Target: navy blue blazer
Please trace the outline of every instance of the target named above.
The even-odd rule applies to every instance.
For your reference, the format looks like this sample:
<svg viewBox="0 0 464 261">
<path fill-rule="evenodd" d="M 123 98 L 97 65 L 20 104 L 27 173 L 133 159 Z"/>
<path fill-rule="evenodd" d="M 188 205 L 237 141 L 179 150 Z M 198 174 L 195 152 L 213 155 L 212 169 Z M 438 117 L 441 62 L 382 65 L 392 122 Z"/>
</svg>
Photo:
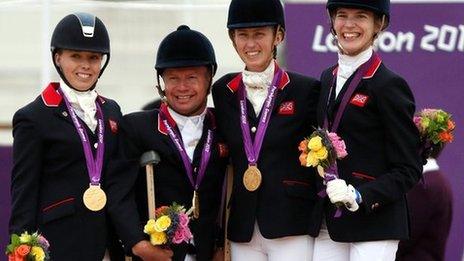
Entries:
<svg viewBox="0 0 464 261">
<path fill-rule="evenodd" d="M 319 202 L 321 219 L 324 211 L 330 236 L 333 240 L 343 242 L 352 242 L 408 238 L 409 233 L 407 204 L 405 198 L 406 192 L 414 186 L 421 176 L 422 170 L 422 162 L 419 155 L 419 133 L 413 122 L 413 117 L 415 110 L 414 97 L 405 80 L 388 69 L 379 58 L 375 60 L 371 67 L 367 71 L 351 96 L 341 119 L 337 132 L 340 137 L 344 140 L 347 148 L 348 156 L 338 162 L 338 172 L 340 177 L 353 186 L 362 194 L 362 204 L 357 212 L 344 211 L 341 217 L 334 218 L 335 207 L 328 200 L 324 199 Z M 344 92 L 354 76 L 349 77 L 329 112 L 327 103 L 331 86 L 334 82 L 336 67 L 331 67 L 323 72 L 321 78 L 321 93 L 318 110 L 318 122 L 322 127 L 325 115 L 329 115 L 329 121 L 332 121 L 340 103 Z M 320 190 L 324 188 L 320 179 Z"/>
<path fill-rule="evenodd" d="M 142 229 L 148 218 L 145 168 L 138 167 L 140 157 L 145 151 L 155 150 L 160 156 L 160 163 L 154 167 L 154 176 L 156 207 L 168 206 L 175 202 L 184 206 L 187 210 L 192 206 L 193 188 L 189 180 L 179 152 L 172 141 L 164 125 L 160 124 L 159 109 L 132 113 L 124 116 L 121 135 L 124 148 L 122 152 L 125 163 L 122 171 L 118 171 L 126 180 L 125 184 L 134 184 L 133 190 L 122 193 L 118 203 L 110 211 L 119 214 L 115 223 L 117 227 L 125 226 L 124 231 L 120 231 L 120 236 L 128 249 L 140 239 Z M 204 121 L 203 133 L 194 152 L 193 165 L 195 170 L 199 168 L 202 150 L 206 141 L 207 127 L 214 131 L 210 159 L 206 169 L 206 173 L 198 190 L 200 203 L 200 218 L 191 220 L 190 227 L 194 237 L 196 260 L 211 260 L 216 241 L 221 234 L 218 230 L 218 215 L 221 202 L 222 188 L 228 157 L 227 146 L 222 142 L 222 138 L 216 130 L 216 126 L 213 109 L 209 109 Z M 173 260 L 184 260 L 188 248 L 186 244 L 171 247 L 174 252 Z M 175 121 L 168 115 L 168 120 L 172 126 L 176 126 Z M 166 105 L 162 105 L 160 109 L 166 111 Z M 135 205 L 129 201 L 136 199 Z"/>
<path fill-rule="evenodd" d="M 316 175 L 313 168 L 300 167 L 298 146 L 301 140 L 310 135 L 316 123 L 316 106 L 319 94 L 319 81 L 290 72 L 284 72 L 278 84 L 278 89 L 275 102 L 257 163 L 262 175 L 262 183 L 258 190 L 251 192 L 244 187 L 242 179 L 248 163 L 244 148 L 240 124 L 240 110 L 237 96 L 241 80 L 241 73 L 235 73 L 227 74 L 214 83 L 212 92 L 217 115 L 218 126 L 229 146 L 234 172 L 233 188 L 230 203 L 230 214 L 228 228 L 228 238 L 235 242 L 249 242 L 252 238 L 255 222 L 257 222 L 261 233 L 265 238 L 272 239 L 297 235 L 315 235 L 317 231 L 312 217 L 316 194 Z M 251 104 L 247 99 L 247 115 L 253 139 L 258 124 L 259 118 L 255 113 Z"/>
<path fill-rule="evenodd" d="M 16 112 L 13 118 L 13 165 L 11 184 L 12 208 L 9 229 L 10 233 L 33 232 L 38 230 L 50 241 L 51 260 L 102 260 L 107 245 L 108 233 L 106 214 L 105 210 L 94 212 L 89 210 L 84 206 L 82 198 L 84 192 L 89 186 L 90 181 L 85 160 L 82 144 L 62 97 L 57 91 L 59 83 L 51 83 L 34 101 Z M 118 125 L 122 116 L 118 104 L 112 100 L 97 96 L 103 112 L 105 128 L 104 137 L 105 146 L 102 176 L 102 187 L 105 191 L 106 166 L 109 159 L 117 154 L 118 144 Z M 97 141 L 97 137 L 87 128 L 88 135 L 93 144 Z"/>
</svg>

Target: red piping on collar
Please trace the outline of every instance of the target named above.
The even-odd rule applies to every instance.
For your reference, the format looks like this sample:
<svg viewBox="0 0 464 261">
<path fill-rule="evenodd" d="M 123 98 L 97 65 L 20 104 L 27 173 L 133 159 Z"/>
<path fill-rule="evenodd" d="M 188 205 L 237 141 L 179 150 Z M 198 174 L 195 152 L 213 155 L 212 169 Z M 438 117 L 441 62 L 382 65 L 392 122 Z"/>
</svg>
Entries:
<svg viewBox="0 0 464 261">
<path fill-rule="evenodd" d="M 372 78 L 377 71 L 380 66 L 382 62 L 382 61 L 379 55 L 372 54 L 374 55 L 374 60 L 371 66 L 366 72 L 363 77 L 363 79 L 367 79 Z M 338 69 L 338 63 L 332 71 L 333 76 L 337 75 Z"/>
<path fill-rule="evenodd" d="M 57 82 L 51 82 L 43 91 L 41 94 L 41 97 L 44 103 L 47 107 L 58 107 L 62 100 L 62 96 L 56 91 L 59 87 L 59 83 Z"/>
<path fill-rule="evenodd" d="M 41 94 L 41 97 L 44 103 L 47 107 L 58 107 L 63 99 L 59 92 L 57 91 L 60 86 L 59 82 L 51 82 L 43 91 Z M 98 94 L 97 98 L 102 105 L 106 102 L 105 98 L 99 95 Z"/>
<path fill-rule="evenodd" d="M 242 80 L 242 73 L 238 73 L 228 84 L 227 82 L 227 86 L 232 93 L 234 93 L 239 89 L 240 83 Z M 284 69 L 277 87 L 280 89 L 278 90 L 283 90 L 288 84 L 290 81 L 288 73 L 287 73 Z M 276 74 L 279 68 L 278 64 L 275 62 L 274 61 L 275 67 L 274 74 Z"/>
<path fill-rule="evenodd" d="M 167 104 L 163 102 L 160 107 L 160 111 L 158 114 L 158 131 L 163 134 L 166 135 L 168 135 L 167 127 L 166 127 L 161 118 L 160 114 L 163 113 L 167 118 L 167 120 L 171 127 L 172 126 L 176 126 L 176 122 L 175 121 L 170 114 L 168 108 Z"/>
<path fill-rule="evenodd" d="M 167 128 L 163 122 L 160 116 L 160 113 L 163 113 L 166 115 L 168 122 L 171 126 L 176 126 L 176 122 L 175 121 L 170 114 L 166 103 L 162 103 L 160 107 L 160 112 L 158 115 L 158 130 L 161 134 L 168 135 L 168 133 Z M 206 117 L 209 117 L 211 127 L 213 130 L 216 129 L 216 121 L 213 113 L 207 107 Z"/>
</svg>

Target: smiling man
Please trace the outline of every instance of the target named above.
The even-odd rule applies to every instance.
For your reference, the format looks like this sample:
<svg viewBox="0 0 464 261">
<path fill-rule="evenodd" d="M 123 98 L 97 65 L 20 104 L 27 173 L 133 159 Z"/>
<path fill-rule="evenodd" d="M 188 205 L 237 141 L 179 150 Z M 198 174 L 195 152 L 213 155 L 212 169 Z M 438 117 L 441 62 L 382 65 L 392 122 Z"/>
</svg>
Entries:
<svg viewBox="0 0 464 261">
<path fill-rule="evenodd" d="M 172 251 L 157 247 L 156 260 L 179 260 L 211 260 L 215 251 L 215 243 L 220 234 L 216 223 L 221 201 L 221 193 L 227 159 L 227 150 L 216 130 L 213 108 L 207 108 L 207 98 L 217 66 L 213 47 L 209 40 L 202 34 L 182 24 L 178 29 L 165 37 L 159 47 L 155 65 L 158 83 L 157 87 L 163 102 L 159 109 L 133 113 L 125 116 L 122 131 L 124 141 L 122 150 L 125 158 L 138 164 L 138 160 L 145 151 L 155 150 L 160 156 L 161 160 L 156 168 L 154 180 L 156 196 L 156 207 L 167 206 L 177 203 L 189 210 L 195 201 L 194 219 L 189 224 L 194 239 L 187 244 L 171 246 Z M 126 211 L 127 218 L 125 223 L 136 224 L 128 232 L 137 230 L 137 225 L 148 220 L 147 214 L 146 177 L 142 174 L 138 176 L 135 190 L 140 218 L 131 211 Z M 126 175 L 129 179 L 135 177 L 137 173 Z M 136 241 L 126 237 L 126 242 Z M 164 88 L 159 84 L 161 76 Z"/>
</svg>

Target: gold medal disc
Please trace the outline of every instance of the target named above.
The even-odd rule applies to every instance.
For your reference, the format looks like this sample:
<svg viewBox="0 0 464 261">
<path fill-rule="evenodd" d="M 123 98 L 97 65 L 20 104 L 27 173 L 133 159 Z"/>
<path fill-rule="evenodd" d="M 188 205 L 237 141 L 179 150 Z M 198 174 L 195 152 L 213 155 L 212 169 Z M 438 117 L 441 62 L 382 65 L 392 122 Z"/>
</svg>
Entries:
<svg viewBox="0 0 464 261">
<path fill-rule="evenodd" d="M 243 176 L 243 183 L 245 187 L 248 191 L 254 191 L 258 189 L 261 183 L 262 178 L 261 173 L 258 168 L 254 165 L 249 165 Z"/>
<path fill-rule="evenodd" d="M 198 220 L 200 213 L 199 198 L 198 193 L 197 191 L 194 191 L 194 195 L 192 200 L 193 212 L 193 217 Z"/>
<path fill-rule="evenodd" d="M 100 188 L 100 185 L 90 185 L 88 189 L 84 192 L 83 196 L 83 200 L 84 204 L 89 210 L 94 211 L 98 211 L 104 208 L 105 205 L 107 200 L 105 192 Z"/>
</svg>

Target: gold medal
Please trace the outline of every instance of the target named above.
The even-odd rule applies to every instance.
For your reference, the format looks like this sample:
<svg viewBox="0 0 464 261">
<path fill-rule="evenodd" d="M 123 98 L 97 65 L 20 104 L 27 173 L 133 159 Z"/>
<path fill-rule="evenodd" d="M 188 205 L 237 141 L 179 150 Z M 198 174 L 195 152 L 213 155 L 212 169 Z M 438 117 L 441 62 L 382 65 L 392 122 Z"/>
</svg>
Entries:
<svg viewBox="0 0 464 261">
<path fill-rule="evenodd" d="M 200 214 L 199 199 L 199 197 L 197 192 L 195 189 L 193 196 L 192 202 L 193 212 L 193 217 L 196 219 L 198 219 Z"/>
<path fill-rule="evenodd" d="M 98 211 L 104 208 L 105 205 L 107 200 L 105 192 L 100 188 L 100 185 L 93 185 L 91 184 L 88 189 L 84 192 L 83 196 L 83 200 L 84 204 L 89 210 L 94 211 Z"/>
<path fill-rule="evenodd" d="M 249 165 L 243 176 L 243 183 L 245 187 L 248 191 L 254 191 L 258 189 L 261 183 L 262 178 L 261 173 L 258 168 L 254 165 Z"/>
</svg>

